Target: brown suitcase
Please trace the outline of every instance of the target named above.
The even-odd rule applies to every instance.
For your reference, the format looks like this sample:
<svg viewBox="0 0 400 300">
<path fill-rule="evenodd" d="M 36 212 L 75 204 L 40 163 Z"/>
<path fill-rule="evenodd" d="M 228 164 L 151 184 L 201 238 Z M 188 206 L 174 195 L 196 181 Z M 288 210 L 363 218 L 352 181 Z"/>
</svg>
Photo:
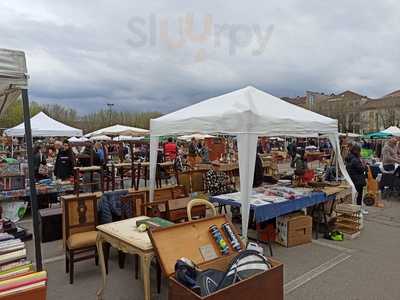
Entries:
<svg viewBox="0 0 400 300">
<path fill-rule="evenodd" d="M 230 251 L 230 255 L 222 256 L 208 229 L 213 224 L 220 228 L 222 224 L 228 222 L 234 229 L 234 227 L 224 215 L 179 224 L 165 228 L 156 229 L 149 232 L 149 234 L 163 270 L 164 274 L 168 277 L 169 285 L 169 300 L 197 300 L 201 299 L 214 300 L 224 299 L 235 300 L 253 299 L 262 300 L 283 300 L 283 264 L 275 260 L 271 260 L 274 268 L 256 275 L 228 287 L 220 290 L 206 297 L 202 297 L 180 283 L 175 278 L 174 268 L 176 261 L 182 257 L 185 257 L 190 259 L 203 270 L 210 268 L 226 271 L 229 264 L 237 254 L 229 245 Z M 200 252 L 200 246 L 212 245 L 218 257 L 209 261 L 205 261 Z M 227 238 L 224 234 L 224 238 L 227 242 Z M 243 242 L 241 247 L 244 248 Z"/>
</svg>

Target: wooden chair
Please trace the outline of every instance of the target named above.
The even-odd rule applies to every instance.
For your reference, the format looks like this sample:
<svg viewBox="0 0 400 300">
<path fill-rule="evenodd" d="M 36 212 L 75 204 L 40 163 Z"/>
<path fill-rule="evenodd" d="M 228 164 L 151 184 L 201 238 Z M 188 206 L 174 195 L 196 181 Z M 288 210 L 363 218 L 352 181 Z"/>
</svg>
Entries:
<svg viewBox="0 0 400 300">
<path fill-rule="evenodd" d="M 192 208 L 196 206 L 203 205 L 204 205 L 212 210 L 213 214 L 213 216 L 216 216 L 217 214 L 215 206 L 210 202 L 208 200 L 197 198 L 198 199 L 193 199 L 188 203 L 187 208 L 187 212 L 188 220 L 191 221 L 192 221 Z"/>
<path fill-rule="evenodd" d="M 74 263 L 88 259 L 95 258 L 96 265 L 98 264 L 98 260 L 96 244 L 97 233 L 96 228 L 98 224 L 97 213 L 97 199 L 96 195 L 81 195 L 83 196 L 67 197 L 63 198 L 64 221 L 65 239 L 66 243 L 65 247 L 66 251 L 66 273 L 69 273 L 70 277 L 70 284 L 73 284 L 74 276 Z"/>
</svg>

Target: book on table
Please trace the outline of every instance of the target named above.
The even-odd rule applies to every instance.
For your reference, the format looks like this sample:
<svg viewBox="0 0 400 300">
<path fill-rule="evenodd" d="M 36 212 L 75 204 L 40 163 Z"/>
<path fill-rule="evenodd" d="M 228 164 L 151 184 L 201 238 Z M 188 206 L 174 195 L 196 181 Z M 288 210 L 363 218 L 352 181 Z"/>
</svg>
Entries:
<svg viewBox="0 0 400 300">
<path fill-rule="evenodd" d="M 33 289 L 46 286 L 47 280 L 47 271 L 42 271 L 40 272 L 36 272 L 28 273 L 24 275 L 1 281 L 0 282 L 0 297 Z"/>
</svg>

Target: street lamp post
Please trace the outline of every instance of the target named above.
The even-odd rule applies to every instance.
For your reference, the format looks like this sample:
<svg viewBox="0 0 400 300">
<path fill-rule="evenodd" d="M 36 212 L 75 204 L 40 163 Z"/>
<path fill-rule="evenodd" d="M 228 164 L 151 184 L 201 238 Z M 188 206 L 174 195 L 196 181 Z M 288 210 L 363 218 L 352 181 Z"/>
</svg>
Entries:
<svg viewBox="0 0 400 300">
<path fill-rule="evenodd" d="M 109 110 L 109 122 L 111 126 L 112 124 L 112 107 L 115 105 L 112 103 L 108 103 L 106 104 Z"/>
</svg>

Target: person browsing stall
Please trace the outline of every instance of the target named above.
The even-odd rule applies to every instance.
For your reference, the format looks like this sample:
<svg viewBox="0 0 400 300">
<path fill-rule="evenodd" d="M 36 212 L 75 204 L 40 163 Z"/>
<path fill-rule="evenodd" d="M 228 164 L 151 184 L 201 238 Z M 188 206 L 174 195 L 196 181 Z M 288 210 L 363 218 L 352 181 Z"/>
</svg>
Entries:
<svg viewBox="0 0 400 300">
<path fill-rule="evenodd" d="M 47 176 L 40 171 L 43 166 L 46 166 L 46 161 L 45 157 L 42 152 L 42 149 L 40 145 L 38 145 L 34 147 L 33 152 L 33 157 L 34 173 L 35 179 L 38 180 L 45 178 Z"/>
<path fill-rule="evenodd" d="M 351 148 L 349 154 L 346 159 L 346 168 L 357 191 L 357 205 L 362 205 L 363 193 L 363 189 L 366 184 L 366 168 L 362 161 L 360 156 L 361 150 L 360 145 L 354 144 Z M 364 209 L 363 213 L 365 214 L 367 213 Z"/>
<path fill-rule="evenodd" d="M 175 160 L 177 155 L 177 147 L 176 143 L 174 143 L 172 138 L 170 137 L 169 136 L 167 143 L 164 144 L 164 154 L 165 160 Z"/>
<path fill-rule="evenodd" d="M 387 171 L 393 171 L 395 168 L 395 164 L 400 164 L 400 158 L 397 153 L 397 142 L 396 138 L 392 138 L 387 141 L 382 150 L 382 160 L 383 168 Z"/>
<path fill-rule="evenodd" d="M 197 143 L 196 139 L 194 137 L 191 139 L 191 143 L 189 144 L 188 153 L 188 161 L 191 166 L 195 165 L 196 161 L 197 153 L 198 155 Z"/>
<path fill-rule="evenodd" d="M 63 142 L 63 147 L 59 149 L 56 160 L 54 173 L 55 173 L 56 178 L 63 180 L 64 180 L 72 176 L 73 176 L 73 169 L 75 164 L 74 157 L 73 153 L 71 149 L 68 141 L 67 140 Z"/>
</svg>

